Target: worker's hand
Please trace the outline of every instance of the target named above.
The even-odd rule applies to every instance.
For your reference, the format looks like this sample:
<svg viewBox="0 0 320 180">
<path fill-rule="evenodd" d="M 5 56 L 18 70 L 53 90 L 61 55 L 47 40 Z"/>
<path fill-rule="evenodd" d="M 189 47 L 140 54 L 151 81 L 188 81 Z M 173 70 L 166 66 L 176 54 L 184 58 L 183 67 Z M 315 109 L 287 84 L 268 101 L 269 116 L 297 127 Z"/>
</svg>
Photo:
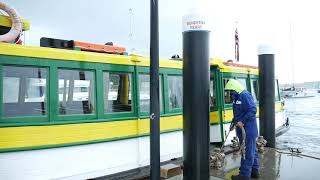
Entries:
<svg viewBox="0 0 320 180">
<path fill-rule="evenodd" d="M 240 128 L 243 128 L 244 126 L 244 124 L 240 121 L 238 121 L 236 125 L 237 126 Z"/>
</svg>

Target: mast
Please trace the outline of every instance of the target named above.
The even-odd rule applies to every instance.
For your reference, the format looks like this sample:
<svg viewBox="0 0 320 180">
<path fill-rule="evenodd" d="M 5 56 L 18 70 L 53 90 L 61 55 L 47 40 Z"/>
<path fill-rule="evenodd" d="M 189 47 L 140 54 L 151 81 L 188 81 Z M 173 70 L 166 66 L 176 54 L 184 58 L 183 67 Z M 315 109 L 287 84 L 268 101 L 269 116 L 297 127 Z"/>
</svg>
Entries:
<svg viewBox="0 0 320 180">
<path fill-rule="evenodd" d="M 294 63 L 294 59 L 293 52 L 294 54 L 293 49 L 293 44 L 292 29 L 292 23 L 290 22 L 289 26 L 290 30 L 289 34 L 290 38 L 290 58 L 291 62 L 292 74 L 292 85 L 293 89 L 295 87 L 295 83 L 294 79 L 295 79 L 294 75 L 295 69 Z"/>
</svg>

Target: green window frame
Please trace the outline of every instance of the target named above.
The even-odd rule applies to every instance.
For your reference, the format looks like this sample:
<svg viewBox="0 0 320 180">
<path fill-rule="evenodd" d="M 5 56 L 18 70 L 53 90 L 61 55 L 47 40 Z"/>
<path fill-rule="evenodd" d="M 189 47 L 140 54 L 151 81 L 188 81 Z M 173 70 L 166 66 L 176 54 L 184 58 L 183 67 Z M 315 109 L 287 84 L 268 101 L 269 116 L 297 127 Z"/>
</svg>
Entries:
<svg viewBox="0 0 320 180">
<path fill-rule="evenodd" d="M 182 112 L 183 104 L 183 78 L 181 74 L 168 74 L 167 76 L 166 83 L 165 83 L 167 86 L 167 102 L 168 112 L 171 113 L 180 113 Z M 169 79 L 172 78 L 176 78 L 171 80 L 179 80 L 181 77 L 181 89 L 180 87 L 181 91 L 181 102 L 179 103 L 181 107 L 175 108 L 170 108 L 170 97 L 169 93 L 170 89 L 169 84 Z M 179 86 L 177 89 L 179 90 Z M 175 82 L 174 84 L 176 84 Z"/>
<path fill-rule="evenodd" d="M 97 118 L 97 96 L 96 89 L 97 79 L 96 70 L 92 68 L 88 68 L 82 67 L 83 68 L 72 66 L 73 62 L 72 64 L 67 63 L 66 66 L 55 66 L 53 70 L 54 75 L 52 77 L 54 83 L 55 83 L 51 90 L 52 90 L 54 95 L 52 96 L 51 97 L 55 103 L 50 106 L 54 106 L 54 110 L 50 113 L 52 113 L 52 121 L 62 121 L 79 122 L 87 120 L 93 120 Z M 92 72 L 95 86 L 94 91 L 94 104 L 95 110 L 93 113 L 87 114 L 60 114 L 59 111 L 59 70 L 66 70 L 83 71 Z"/>
<path fill-rule="evenodd" d="M 160 104 L 160 115 L 162 116 L 166 116 L 166 113 L 168 113 L 167 108 L 167 97 L 166 99 L 167 93 L 166 78 L 168 72 L 177 72 L 173 70 L 166 68 L 160 68 L 159 71 L 159 83 L 161 83 L 161 86 L 158 87 L 161 88 L 162 93 L 162 97 L 160 97 L 160 103 L 162 100 L 162 104 Z M 141 112 L 140 107 L 140 82 L 139 78 L 141 74 L 144 75 L 149 75 L 150 73 L 150 69 L 149 67 L 145 67 L 137 66 L 136 69 L 136 80 L 137 84 L 136 88 L 137 92 L 137 112 L 139 117 L 142 118 L 148 118 L 149 116 L 149 112 Z"/>
<path fill-rule="evenodd" d="M 237 80 L 243 85 L 246 90 L 250 89 L 247 87 L 249 87 L 248 82 L 248 78 L 236 78 L 236 80 Z M 244 83 L 245 83 L 245 84 L 244 85 Z"/>
<path fill-rule="evenodd" d="M 59 103 L 58 108 L 58 115 L 61 119 L 62 116 L 79 116 L 88 115 L 89 117 L 96 114 L 96 92 L 95 70 L 77 69 L 58 68 L 58 81 L 57 88 L 58 96 L 57 98 Z M 72 107 L 73 103 L 74 104 L 82 105 L 82 109 L 76 109 L 81 107 Z M 85 94 L 87 94 L 87 102 L 86 106 L 84 103 L 86 99 Z M 85 88 L 89 92 L 82 92 Z M 88 85 L 86 81 L 90 81 Z M 86 88 L 81 86 L 85 86 L 89 86 Z M 91 112 L 84 112 L 86 111 L 93 111 Z M 59 79 L 61 75 L 62 79 Z M 62 91 L 59 89 L 62 88 Z M 76 86 L 80 86 L 80 90 L 79 87 Z"/>
<path fill-rule="evenodd" d="M 0 61 L 1 61 L 0 66 L 0 75 L 1 73 L 0 84 L 1 84 L 0 91 L 1 96 L 0 97 L 0 119 L 1 125 L 6 124 L 14 124 L 18 123 L 18 125 L 20 124 L 38 122 L 48 122 L 49 120 L 50 109 L 49 108 L 50 101 L 49 94 L 50 85 L 49 84 L 49 70 L 48 66 L 42 66 L 38 64 L 28 63 L 30 64 L 22 63 L 17 63 L 13 64 L 11 58 L 9 57 L 1 56 Z M 46 83 L 45 92 L 45 106 L 46 114 L 44 115 L 34 115 L 26 116 L 28 115 L 16 116 L 4 116 L 4 100 L 3 95 L 4 91 L 4 80 L 3 82 L 4 74 L 4 68 L 7 67 L 28 68 L 38 68 L 42 69 L 46 71 L 45 74 L 46 80 L 45 85 Z M 25 101 L 25 97 L 23 97 L 23 101 Z M 24 91 L 28 91 L 25 88 Z M 19 89 L 19 95 L 21 92 L 20 91 Z M 21 98 L 20 96 L 19 99 Z"/>
<path fill-rule="evenodd" d="M 213 112 L 218 110 L 218 92 L 217 79 L 216 74 L 211 72 L 210 77 L 210 84 L 209 82 L 210 89 L 209 100 L 210 112 Z"/>
<path fill-rule="evenodd" d="M 48 94 L 47 107 L 48 116 L 42 117 L 12 117 L 8 122 L 8 118 L 2 118 L 2 105 L 3 99 L 1 94 L 0 98 L 0 127 L 20 126 L 37 125 L 46 125 L 65 124 L 76 123 L 99 122 L 104 122 L 118 120 L 138 119 L 136 107 L 137 109 L 136 81 L 135 66 L 111 64 L 84 62 L 61 60 L 54 60 L 42 58 L 11 56 L 0 56 L 0 73 L 2 76 L 2 69 L 3 65 L 24 66 L 31 66 L 47 68 L 47 76 L 48 88 L 46 88 L 46 93 Z M 94 71 L 95 91 L 95 104 L 96 110 L 94 114 L 66 115 L 59 115 L 58 106 L 59 102 L 58 97 L 58 68 L 68 69 L 72 69 L 88 71 Z M 103 71 L 126 72 L 134 73 L 132 77 L 133 89 L 133 107 L 134 111 L 131 113 L 124 113 L 104 114 L 104 104 L 103 100 L 104 96 L 103 87 Z M 0 87 L 0 92 L 2 95 L 3 87 Z M 2 86 L 2 78 L 0 78 L 0 83 Z"/>
<path fill-rule="evenodd" d="M 260 88 L 259 90 L 259 79 L 257 78 L 250 78 L 250 93 L 251 93 L 256 104 L 259 104 Z"/>
<path fill-rule="evenodd" d="M 102 81 L 100 89 L 101 90 L 100 95 L 100 106 L 102 113 L 100 116 L 107 121 L 120 120 L 136 119 L 138 117 L 137 114 L 137 96 L 136 77 L 135 68 L 134 66 L 116 65 L 108 65 L 110 66 L 106 66 L 100 71 L 101 77 L 101 81 Z M 106 112 L 105 109 L 106 103 L 105 105 L 104 99 L 106 98 L 105 91 L 105 87 L 107 87 L 106 81 L 105 81 L 104 77 L 104 73 L 107 73 L 106 72 L 114 74 L 127 74 L 125 73 L 131 74 L 131 81 L 130 85 L 131 91 L 131 111 L 117 112 Z"/>
<path fill-rule="evenodd" d="M 232 108 L 232 103 L 231 101 L 227 103 L 226 102 L 226 96 L 230 96 L 231 95 L 226 95 L 225 86 L 227 82 L 228 79 L 234 79 L 238 80 L 241 79 L 245 79 L 246 85 L 246 90 L 250 89 L 248 88 L 250 87 L 248 81 L 249 83 L 249 74 L 233 73 L 223 73 L 222 76 L 223 92 L 223 98 L 224 96 L 223 100 L 224 106 L 225 109 L 229 109 Z"/>
<path fill-rule="evenodd" d="M 281 98 L 280 93 L 278 80 L 276 78 L 275 83 L 275 102 L 281 101 Z"/>
<path fill-rule="evenodd" d="M 149 110 L 145 111 L 141 110 L 142 105 L 141 104 L 141 77 L 146 75 L 150 78 L 150 74 L 148 74 L 145 72 L 143 73 L 138 73 L 138 92 L 139 106 L 140 116 L 145 117 L 149 116 L 150 113 Z M 163 74 L 160 73 L 159 76 L 159 95 L 160 111 L 160 115 L 164 114 L 164 100 L 163 81 Z M 150 79 L 149 80 L 149 93 L 148 91 L 149 95 L 150 95 Z M 149 97 L 149 109 L 150 107 L 150 96 Z"/>
</svg>

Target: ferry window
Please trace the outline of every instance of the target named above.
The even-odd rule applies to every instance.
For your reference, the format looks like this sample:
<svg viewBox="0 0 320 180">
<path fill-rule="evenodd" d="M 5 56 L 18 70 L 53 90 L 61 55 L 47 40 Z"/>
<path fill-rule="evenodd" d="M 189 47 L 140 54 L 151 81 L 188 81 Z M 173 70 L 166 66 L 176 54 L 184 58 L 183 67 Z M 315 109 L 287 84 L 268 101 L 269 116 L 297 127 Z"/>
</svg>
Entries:
<svg viewBox="0 0 320 180">
<path fill-rule="evenodd" d="M 4 66 L 3 69 L 3 116 L 7 117 L 22 116 L 42 116 L 47 114 L 46 86 L 47 82 L 46 76 L 47 74 L 47 68 L 26 67 Z"/>
<path fill-rule="evenodd" d="M 143 112 L 149 112 L 150 110 L 150 75 L 144 74 L 140 74 L 139 77 L 139 85 L 140 103 L 140 111 Z M 162 86 L 161 75 L 159 78 L 159 90 L 160 110 L 161 112 L 163 107 L 162 102 Z"/>
<path fill-rule="evenodd" d="M 132 89 L 132 79 L 131 74 L 127 73 L 118 73 L 104 72 L 104 94 L 105 112 L 131 112 L 132 110 Z"/>
<path fill-rule="evenodd" d="M 216 106 L 216 88 L 214 83 L 214 79 L 211 79 L 210 82 L 210 101 L 209 99 L 210 104 L 210 108 L 212 108 Z"/>
<path fill-rule="evenodd" d="M 168 80 L 169 98 L 169 109 L 175 109 L 182 108 L 183 93 L 182 76 L 176 76 L 170 75 L 168 76 Z"/>
<path fill-rule="evenodd" d="M 259 87 L 258 80 L 254 79 L 252 80 L 251 81 L 251 93 L 255 102 L 259 102 Z"/>
<path fill-rule="evenodd" d="M 247 80 L 245 79 L 235 79 L 240 82 L 245 89 L 247 89 Z"/>
<path fill-rule="evenodd" d="M 59 73 L 59 113 L 62 114 L 89 114 L 94 113 L 95 86 L 94 83 L 94 72 L 90 71 L 76 70 L 68 70 L 60 69 L 58 73 Z"/>
<path fill-rule="evenodd" d="M 275 80 L 275 101 L 280 101 L 280 98 L 278 88 L 278 82 L 279 81 Z"/>
</svg>

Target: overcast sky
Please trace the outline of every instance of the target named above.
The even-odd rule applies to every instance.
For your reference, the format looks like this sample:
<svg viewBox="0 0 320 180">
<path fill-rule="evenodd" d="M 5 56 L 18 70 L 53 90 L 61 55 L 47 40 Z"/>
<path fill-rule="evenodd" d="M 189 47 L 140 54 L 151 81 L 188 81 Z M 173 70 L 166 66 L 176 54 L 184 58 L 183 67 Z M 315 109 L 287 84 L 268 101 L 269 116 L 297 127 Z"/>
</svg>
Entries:
<svg viewBox="0 0 320 180">
<path fill-rule="evenodd" d="M 215 0 L 159 0 L 160 42 L 160 57 L 169 58 L 174 54 L 182 54 L 182 29 L 181 24 L 182 17 L 190 9 L 198 6 L 205 7 L 208 14 L 208 19 L 212 25 L 210 47 L 211 57 L 220 57 L 226 60 L 234 58 L 234 33 L 237 21 L 240 43 L 240 63 L 257 65 L 257 46 L 262 43 L 272 44 L 276 50 L 276 75 L 282 83 L 287 83 L 309 81 L 320 80 L 319 71 L 320 64 L 319 59 L 320 38 L 319 34 L 320 30 L 319 20 L 320 14 L 318 2 L 314 0 L 297 1 L 293 0 L 225 0 L 221 1 Z M 49 37 L 98 43 L 103 43 L 111 41 L 118 45 L 126 47 L 129 52 L 133 52 L 149 56 L 149 0 L 92 0 L 88 1 L 72 0 L 57 0 L 53 1 L 37 0 L 3 0 L 15 8 L 21 16 L 29 20 L 31 24 L 31 29 L 25 36 L 26 44 L 38 46 L 40 37 Z"/>
</svg>

